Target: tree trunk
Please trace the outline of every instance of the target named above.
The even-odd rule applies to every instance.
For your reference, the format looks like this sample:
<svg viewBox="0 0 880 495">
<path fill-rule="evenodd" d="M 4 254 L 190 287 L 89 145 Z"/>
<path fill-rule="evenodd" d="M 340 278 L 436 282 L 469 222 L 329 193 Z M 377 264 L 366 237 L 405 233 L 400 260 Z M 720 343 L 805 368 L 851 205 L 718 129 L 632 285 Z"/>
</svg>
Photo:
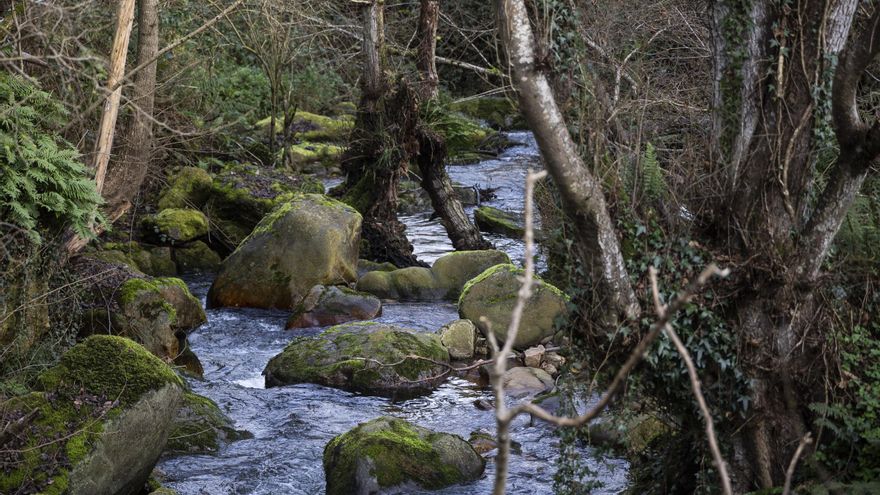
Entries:
<svg viewBox="0 0 880 495">
<path fill-rule="evenodd" d="M 417 100 L 406 85 L 401 85 L 390 93 L 384 73 L 384 3 L 380 0 L 363 5 L 363 69 L 361 79 L 361 97 L 350 145 L 341 165 L 347 177 L 341 191 L 342 199 L 358 209 L 364 217 L 362 237 L 365 241 L 365 248 L 361 254 L 371 260 L 391 262 L 398 266 L 422 265 L 413 254 L 413 247 L 406 237 L 405 227 L 397 217 L 397 192 L 400 179 L 414 150 L 412 141 L 418 116 Z"/>
<path fill-rule="evenodd" d="M 421 6 L 419 22 L 419 34 L 418 51 L 416 63 L 420 78 L 419 95 L 422 101 L 425 102 L 437 97 L 439 81 L 436 65 L 436 46 L 440 9 L 439 0 L 421 0 Z"/>
<path fill-rule="evenodd" d="M 479 230 L 470 220 L 455 193 L 445 168 L 446 148 L 444 138 L 438 134 L 419 126 L 417 139 L 419 150 L 417 160 L 421 176 L 421 184 L 430 197 L 434 210 L 439 216 L 455 249 L 460 250 L 476 250 L 493 248 L 492 244 L 484 240 Z M 439 0 L 422 0 L 419 23 L 419 40 L 417 64 L 420 79 L 417 91 L 421 105 L 427 104 L 438 96 L 438 86 L 439 80 L 436 67 L 436 41 L 440 10 Z"/>
<path fill-rule="evenodd" d="M 497 0 L 501 35 L 514 76 L 513 81 L 518 94 L 522 113 L 534 133 L 549 173 L 559 189 L 564 203 L 576 228 L 576 236 L 585 254 L 584 265 L 590 268 L 592 278 L 596 281 L 600 296 L 606 301 L 604 307 L 609 308 L 608 321 L 613 322 L 617 317 L 636 318 L 641 311 L 626 270 L 613 223 L 609 215 L 601 184 L 593 175 L 581 158 L 567 128 L 563 117 L 555 101 L 548 79 L 536 65 L 535 39 L 523 0 Z"/>
<path fill-rule="evenodd" d="M 124 73 L 128 48 L 134 16 L 135 0 L 120 0 L 117 17 L 117 24 L 110 59 L 109 73 L 107 87 L 110 93 L 105 101 L 104 108 L 95 146 L 94 164 L 96 187 L 98 193 L 102 193 L 106 174 L 112 148 L 122 89 L 120 82 Z"/>
<path fill-rule="evenodd" d="M 146 176 L 151 159 L 153 143 L 153 116 L 155 96 L 157 62 L 155 58 L 159 45 L 159 29 L 158 0 L 138 0 L 138 37 L 137 60 L 139 64 L 152 60 L 146 67 L 135 75 L 132 96 L 134 108 L 122 157 L 112 163 L 108 171 L 107 185 L 104 194 L 107 203 L 105 209 L 106 217 L 111 222 L 125 214 L 138 194 Z"/>
<path fill-rule="evenodd" d="M 421 129 L 419 139 L 419 150 L 418 163 L 421 174 L 421 185 L 428 193 L 435 211 L 440 217 L 443 225 L 453 245 L 456 250 L 471 250 L 492 249 L 494 246 L 483 238 L 479 230 L 470 220 L 460 202 L 456 196 L 451 182 L 445 169 L 444 162 L 446 155 L 446 147 L 444 139 L 435 133 Z"/>
<path fill-rule="evenodd" d="M 715 85 L 713 139 L 716 162 L 726 169 L 728 199 L 715 219 L 723 248 L 747 260 L 736 302 L 736 330 L 740 345 L 739 366 L 752 382 L 749 420 L 734 436 L 734 473 L 737 492 L 782 485 L 789 460 L 809 424 L 805 400 L 792 384 L 810 388 L 810 371 L 816 351 L 804 337 L 811 328 L 817 308 L 814 291 L 830 246 L 872 163 L 880 152 L 880 128 L 862 123 L 855 103 L 859 80 L 880 47 L 880 11 L 876 11 L 861 33 L 849 38 L 858 0 L 809 0 L 793 5 L 761 0 L 744 9 L 739 2 L 715 1 L 712 10 Z M 840 153 L 830 171 L 830 180 L 815 202 L 817 179 L 815 150 L 824 146 L 820 124 L 832 117 Z M 816 104 L 816 93 L 830 88 L 832 107 L 830 115 Z M 741 68 L 732 67 L 732 60 L 744 53 Z M 729 30 L 738 25 L 742 31 Z"/>
</svg>

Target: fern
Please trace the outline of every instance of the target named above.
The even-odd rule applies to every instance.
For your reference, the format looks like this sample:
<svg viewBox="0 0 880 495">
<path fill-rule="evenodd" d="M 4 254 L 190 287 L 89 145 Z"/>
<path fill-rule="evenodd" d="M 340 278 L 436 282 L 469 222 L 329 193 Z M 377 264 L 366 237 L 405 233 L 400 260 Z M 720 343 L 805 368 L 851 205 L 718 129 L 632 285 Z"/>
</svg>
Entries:
<svg viewBox="0 0 880 495">
<path fill-rule="evenodd" d="M 102 201 L 86 168 L 80 161 L 78 151 L 56 133 L 57 129 L 66 120 L 66 112 L 50 95 L 26 81 L 7 74 L 0 74 L 0 173 L 0 218 L 26 230 L 33 241 L 39 243 L 41 231 L 59 229 L 67 225 L 80 236 L 89 237 L 91 224 L 104 221 L 97 210 Z"/>
<path fill-rule="evenodd" d="M 872 179 L 863 188 L 862 194 L 856 197 L 846 216 L 836 239 L 837 248 L 849 255 L 854 255 L 859 258 L 868 259 L 876 259 L 880 254 L 880 196 L 880 181 Z"/>
<path fill-rule="evenodd" d="M 665 181 L 664 172 L 659 162 L 655 148 L 652 143 L 648 142 L 638 164 L 634 163 L 625 169 L 623 179 L 626 191 L 630 196 L 635 192 L 640 193 L 641 197 L 650 202 L 652 202 L 664 199 L 668 193 L 668 187 Z"/>
</svg>

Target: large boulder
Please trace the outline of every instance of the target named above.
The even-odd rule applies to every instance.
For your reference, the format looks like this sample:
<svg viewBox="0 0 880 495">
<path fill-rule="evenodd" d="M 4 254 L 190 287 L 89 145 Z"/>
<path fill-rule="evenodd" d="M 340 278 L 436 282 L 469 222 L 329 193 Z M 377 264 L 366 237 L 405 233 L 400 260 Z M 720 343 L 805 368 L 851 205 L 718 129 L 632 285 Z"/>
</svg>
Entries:
<svg viewBox="0 0 880 495">
<path fill-rule="evenodd" d="M 511 264 L 502 264 L 488 269 L 467 283 L 459 300 L 459 315 L 474 322 L 483 334 L 487 336 L 490 328 L 500 343 L 506 341 L 508 328 L 521 284 L 519 279 L 524 271 Z M 567 310 L 568 297 L 557 288 L 536 277 L 531 297 L 526 303 L 514 348 L 522 350 L 550 339 L 554 335 L 556 328 L 556 319 L 565 315 Z M 484 322 L 481 318 L 485 318 L 488 322 Z"/>
<path fill-rule="evenodd" d="M 328 285 L 347 284 L 355 281 L 360 240 L 361 216 L 350 206 L 317 194 L 302 194 L 281 205 L 263 219 L 249 236 L 224 262 L 208 293 L 208 307 L 222 306 L 294 309 L 315 285 Z"/>
<path fill-rule="evenodd" d="M 208 172 L 202 169 L 194 167 L 184 167 L 170 179 L 169 186 L 161 195 L 158 204 L 159 210 L 190 208 L 201 208 L 207 201 L 211 194 L 213 180 Z"/>
<path fill-rule="evenodd" d="M 183 383 L 173 370 L 132 340 L 114 336 L 92 336 L 63 354 L 60 364 L 39 376 L 40 391 L 11 399 L 0 405 L 0 424 L 4 425 L 0 448 L 5 453 L 0 460 L 5 468 L 0 474 L 0 493 L 90 494 L 132 495 L 140 493 L 165 445 L 171 428 L 171 420 L 182 401 Z"/>
<path fill-rule="evenodd" d="M 505 253 L 495 250 L 484 250 L 480 251 L 458 251 L 446 254 L 438 259 L 430 269 L 422 267 L 411 267 L 388 271 L 371 271 L 364 274 L 359 280 L 357 286 L 358 290 L 373 294 L 382 299 L 404 300 L 408 301 L 454 299 L 458 297 L 465 283 L 492 266 L 503 263 L 510 263 L 510 259 Z"/>
<path fill-rule="evenodd" d="M 201 211 L 192 209 L 166 209 L 157 214 L 145 217 L 142 222 L 143 227 L 147 236 L 161 244 L 169 244 L 173 245 L 186 243 L 207 235 L 209 230 L 208 218 Z"/>
<path fill-rule="evenodd" d="M 318 285 L 313 288 L 289 318 L 286 324 L 287 329 L 335 325 L 352 321 L 373 319 L 381 314 L 382 305 L 380 300 L 371 294 L 355 291 L 345 287 L 327 286 Z"/>
<path fill-rule="evenodd" d="M 452 299 L 458 298 L 465 284 L 470 280 L 484 272 L 488 268 L 500 264 L 507 264 L 511 262 L 507 254 L 497 250 L 478 250 L 474 251 L 457 251 L 446 254 L 437 259 L 431 268 L 432 272 L 440 285 L 447 290 L 445 297 Z"/>
<path fill-rule="evenodd" d="M 294 340 L 282 352 L 271 359 L 263 372 L 267 387 L 299 383 L 314 383 L 349 390 L 379 395 L 411 395 L 431 390 L 445 378 L 449 356 L 436 334 L 419 333 L 396 326 L 371 322 L 343 324 L 329 329 L 313 337 L 302 337 Z"/>
<path fill-rule="evenodd" d="M 173 419 L 172 429 L 165 449 L 165 453 L 184 454 L 216 454 L 222 446 L 239 439 L 251 437 L 248 433 L 235 430 L 231 421 L 219 408 L 215 402 L 208 398 L 191 392 L 185 392 L 183 398 L 182 405 Z"/>
<path fill-rule="evenodd" d="M 408 486 L 416 485 L 423 489 L 438 489 L 478 479 L 485 469 L 485 462 L 469 443 L 457 435 L 435 432 L 412 424 L 404 420 L 385 416 L 363 423 L 330 441 L 324 449 L 323 462 L 326 478 L 326 495 L 366 495 L 389 491 L 404 493 Z"/>
</svg>

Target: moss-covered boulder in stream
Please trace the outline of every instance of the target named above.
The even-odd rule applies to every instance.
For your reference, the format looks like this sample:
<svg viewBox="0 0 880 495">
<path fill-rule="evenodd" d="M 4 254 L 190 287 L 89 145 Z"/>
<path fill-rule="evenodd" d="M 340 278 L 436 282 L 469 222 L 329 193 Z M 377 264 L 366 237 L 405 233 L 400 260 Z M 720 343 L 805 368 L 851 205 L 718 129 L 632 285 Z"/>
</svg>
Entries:
<svg viewBox="0 0 880 495">
<path fill-rule="evenodd" d="M 380 300 L 371 294 L 360 292 L 344 287 L 318 285 L 312 288 L 309 293 L 297 307 L 295 311 L 287 320 L 286 327 L 288 329 L 335 325 L 352 321 L 372 319 L 380 315 L 382 307 Z"/>
<path fill-rule="evenodd" d="M 457 298 L 466 282 L 490 267 L 502 263 L 510 263 L 509 257 L 504 253 L 496 250 L 485 250 L 481 251 L 460 251 L 449 253 L 439 258 L 430 269 L 422 267 L 411 267 L 388 271 L 374 271 L 365 273 L 358 281 L 358 290 L 373 294 L 382 299 L 414 301 L 451 299 Z"/>
<path fill-rule="evenodd" d="M 360 240 L 361 216 L 353 208 L 338 201 L 316 194 L 298 194 L 265 217 L 255 229 L 225 261 L 208 294 L 208 307 L 222 306 L 295 309 L 314 285 L 337 285 L 355 282 Z"/>
<path fill-rule="evenodd" d="M 94 259 L 110 263 L 125 265 L 144 274 L 158 277 L 167 276 L 173 276 L 177 274 L 177 267 L 172 257 L 171 248 L 164 246 L 153 246 L 131 241 L 133 242 L 108 242 L 103 244 L 100 250 L 85 253 L 84 256 Z"/>
<path fill-rule="evenodd" d="M 506 130 L 513 129 L 526 129 L 526 124 L 519 111 L 518 107 L 514 99 L 501 97 L 479 97 L 451 103 L 451 108 L 468 116 L 485 122 L 493 128 Z"/>
<path fill-rule="evenodd" d="M 220 409 L 215 402 L 208 398 L 191 392 L 184 392 L 183 402 L 174 419 L 172 429 L 165 449 L 165 453 L 182 454 L 215 454 L 227 443 L 240 439 L 251 437 L 248 433 L 235 430 L 231 421 Z"/>
<path fill-rule="evenodd" d="M 475 325 L 470 320 L 460 319 L 443 326 L 437 332 L 440 336 L 441 343 L 447 348 L 451 359 L 458 360 L 464 360 L 473 358 L 475 353 L 475 346 L 477 335 L 477 331 Z"/>
<path fill-rule="evenodd" d="M 481 231 L 486 232 L 493 233 L 517 239 L 523 238 L 525 232 L 523 219 L 519 216 L 513 213 L 504 211 L 490 206 L 481 206 L 475 210 L 474 214 L 475 222 Z"/>
<path fill-rule="evenodd" d="M 209 228 L 208 218 L 200 210 L 186 209 L 166 209 L 157 214 L 145 217 L 142 222 L 145 235 L 154 241 L 163 244 L 180 244 L 195 240 L 208 234 Z"/>
<path fill-rule="evenodd" d="M 505 342 L 512 313 L 521 284 L 519 279 L 524 271 L 511 264 L 503 264 L 489 268 L 466 284 L 458 303 L 460 317 L 472 320 L 484 335 L 488 335 L 489 326 L 499 342 Z M 568 297 L 557 288 L 536 277 L 532 296 L 526 303 L 514 348 L 521 350 L 548 340 L 555 334 L 556 320 L 564 316 L 567 310 Z M 484 317 L 488 320 L 488 324 L 480 319 Z"/>
<path fill-rule="evenodd" d="M 267 387 L 299 383 L 314 383 L 349 390 L 379 395 L 408 395 L 429 391 L 445 379 L 448 368 L 444 365 L 449 359 L 447 351 L 436 334 L 419 333 L 396 326 L 371 322 L 345 324 L 333 327 L 313 337 L 301 337 L 290 343 L 282 353 L 272 358 L 263 372 Z"/>
<path fill-rule="evenodd" d="M 39 377 L 40 391 L 12 399 L 0 404 L 1 450 L 6 453 L 0 456 L 0 493 L 29 493 L 87 495 L 95 494 L 132 495 L 140 493 L 164 447 L 171 428 L 171 419 L 181 403 L 183 383 L 173 370 L 133 341 L 117 336 L 93 336 L 76 345 L 63 355 L 59 364 Z"/>
<path fill-rule="evenodd" d="M 402 493 L 415 486 L 422 489 L 438 489 L 475 480 L 481 476 L 485 468 L 485 462 L 469 443 L 457 435 L 435 432 L 418 426 L 401 419 L 385 416 L 361 424 L 349 431 L 332 439 L 324 449 L 323 462 L 326 479 L 326 495 L 366 495 L 391 491 Z"/>
</svg>

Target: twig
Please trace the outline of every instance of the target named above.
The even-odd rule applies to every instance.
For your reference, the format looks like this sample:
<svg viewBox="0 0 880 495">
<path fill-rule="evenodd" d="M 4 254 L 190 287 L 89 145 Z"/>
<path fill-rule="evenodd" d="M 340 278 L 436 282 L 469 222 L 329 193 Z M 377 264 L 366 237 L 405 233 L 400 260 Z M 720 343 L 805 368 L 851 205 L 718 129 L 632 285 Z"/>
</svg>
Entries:
<svg viewBox="0 0 880 495">
<path fill-rule="evenodd" d="M 794 454 L 786 471 L 786 476 L 784 485 L 782 495 L 790 495 L 791 489 L 791 483 L 797 463 L 805 447 L 812 443 L 812 438 L 810 433 L 807 433 L 801 440 Z"/>
</svg>

